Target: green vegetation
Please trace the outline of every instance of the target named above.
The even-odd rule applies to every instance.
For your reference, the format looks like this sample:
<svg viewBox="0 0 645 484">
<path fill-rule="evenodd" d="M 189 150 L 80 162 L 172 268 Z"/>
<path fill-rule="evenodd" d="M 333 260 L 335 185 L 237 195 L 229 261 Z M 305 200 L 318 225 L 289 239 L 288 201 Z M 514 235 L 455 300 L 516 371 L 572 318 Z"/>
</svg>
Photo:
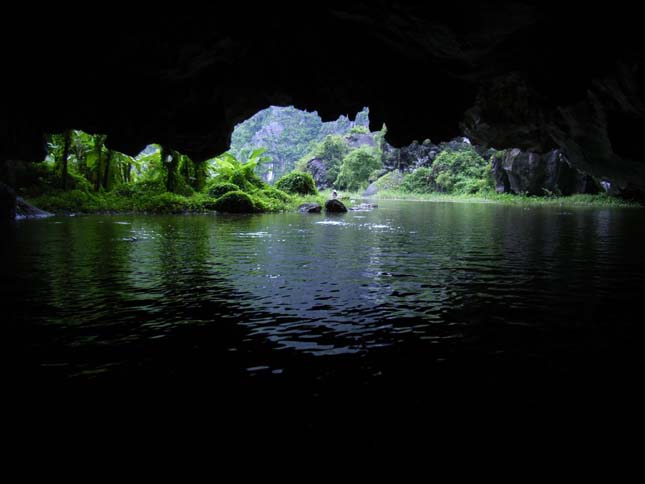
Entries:
<svg viewBox="0 0 645 484">
<path fill-rule="evenodd" d="M 321 160 L 325 167 L 326 172 L 324 181 L 326 186 L 334 185 L 338 176 L 343 160 L 350 150 L 344 137 L 336 135 L 328 135 L 320 142 L 314 145 L 313 149 L 298 161 L 295 168 L 303 172 L 307 171 L 307 162 L 315 158 Z"/>
<path fill-rule="evenodd" d="M 358 190 L 367 186 L 370 173 L 383 167 L 378 151 L 372 147 L 362 146 L 351 152 L 344 158 L 337 178 L 335 184 L 338 188 L 352 191 Z"/>
<path fill-rule="evenodd" d="M 222 182 L 220 183 L 216 183 L 210 186 L 207 191 L 208 196 L 212 198 L 219 198 L 227 193 L 240 190 L 239 186 L 235 184 L 226 182 Z"/>
<path fill-rule="evenodd" d="M 275 185 L 276 188 L 285 192 L 293 194 L 308 195 L 315 195 L 317 192 L 313 177 L 308 173 L 294 171 L 291 173 L 284 176 L 277 181 Z"/>
<path fill-rule="evenodd" d="M 430 164 L 430 158 L 420 159 L 425 165 L 405 174 L 396 169 L 388 172 L 383 163 L 385 126 L 378 133 L 369 133 L 367 111 L 358 114 L 355 123 L 343 117 L 333 124 L 321 122 L 315 113 L 303 113 L 300 118 L 284 111 L 281 116 L 309 121 L 303 123 L 301 137 L 293 142 L 300 147 L 289 155 L 291 160 L 306 147 L 307 151 L 296 164 L 297 169 L 281 176 L 272 187 L 260 177 L 271 166 L 270 173 L 278 173 L 269 150 L 246 145 L 238 147 L 243 156 L 228 152 L 209 160 L 196 161 L 166 146 L 150 145 L 137 156 L 130 156 L 111 149 L 106 136 L 71 130 L 49 136 L 47 156 L 42 163 L 16 163 L 10 170 L 17 193 L 39 208 L 56 213 L 75 212 L 87 213 L 108 212 L 178 213 L 215 211 L 237 213 L 276 212 L 295 209 L 303 202 L 323 203 L 331 195 L 317 191 L 333 187 L 339 190 L 344 201 L 350 196 L 357 198 L 372 181 L 378 189 L 376 199 L 488 202 L 522 205 L 577 206 L 633 206 L 637 205 L 606 195 L 579 195 L 560 197 L 548 192 L 539 197 L 495 193 L 490 164 L 470 146 L 446 144 Z M 237 142 L 264 139 L 255 135 L 263 129 L 266 135 L 276 118 L 258 113 L 259 117 L 239 131 Z M 285 153 L 292 140 L 287 136 L 274 140 Z"/>
<path fill-rule="evenodd" d="M 493 183 L 490 166 L 473 148 L 459 151 L 442 151 L 433 162 L 430 168 L 419 168 L 404 177 L 401 190 L 413 193 L 430 193 L 435 192 L 461 194 L 471 194 L 480 192 L 493 188 Z"/>
<path fill-rule="evenodd" d="M 572 207 L 617 207 L 630 208 L 643 207 L 640 203 L 621 199 L 605 194 L 592 195 L 580 194 L 565 196 L 548 196 L 550 197 L 507 194 L 499 194 L 492 191 L 480 192 L 476 194 L 449 194 L 437 192 L 429 193 L 412 193 L 400 190 L 388 190 L 379 192 L 369 199 L 384 200 L 398 200 L 440 202 L 471 203 L 494 203 L 518 206 L 548 206 L 565 208 Z M 363 198 L 361 192 L 343 194 L 349 198 L 359 199 Z"/>
<path fill-rule="evenodd" d="M 291 210 L 298 206 L 302 198 L 298 193 L 316 193 L 314 184 L 309 175 L 298 173 L 293 178 L 305 180 L 306 190 L 293 190 L 296 195 L 291 195 L 268 185 L 257 174 L 257 168 L 269 160 L 263 148 L 250 151 L 247 160 L 243 162 L 227 152 L 211 160 L 196 162 L 174 150 L 152 144 L 135 158 L 109 149 L 104 136 L 71 131 L 62 134 L 50 136 L 47 157 L 43 163 L 31 163 L 20 165 L 20 188 L 17 192 L 39 208 L 56 213 L 136 212 L 155 213 L 178 213 L 212 211 L 248 213 Z"/>
<path fill-rule="evenodd" d="M 316 112 L 307 112 L 292 107 L 280 107 L 272 106 L 261 111 L 235 127 L 231 141 L 230 153 L 241 159 L 246 158 L 251 151 L 264 147 L 269 161 L 258 168 L 258 174 L 265 180 L 269 182 L 291 172 L 295 167 L 298 160 L 314 149 L 315 145 L 321 142 L 328 136 L 336 136 L 341 137 L 349 133 L 369 133 L 369 112 L 367 108 L 357 114 L 354 122 L 345 116 L 340 116 L 337 121 L 323 122 Z"/>
<path fill-rule="evenodd" d="M 257 211 L 256 206 L 257 202 L 247 193 L 238 190 L 227 193 L 214 201 L 213 208 L 218 211 L 233 213 L 252 213 Z"/>
<path fill-rule="evenodd" d="M 395 170 L 384 174 L 386 175 L 381 176 L 374 182 L 379 191 L 379 192 L 391 190 L 396 190 L 400 188 L 403 182 L 404 178 L 403 174 L 397 170 Z"/>
</svg>

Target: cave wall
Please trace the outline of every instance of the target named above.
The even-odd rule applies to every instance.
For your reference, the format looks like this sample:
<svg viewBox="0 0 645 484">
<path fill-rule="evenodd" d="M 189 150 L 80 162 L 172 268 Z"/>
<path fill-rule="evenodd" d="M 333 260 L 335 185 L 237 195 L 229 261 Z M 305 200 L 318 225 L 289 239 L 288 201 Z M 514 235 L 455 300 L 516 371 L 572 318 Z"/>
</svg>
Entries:
<svg viewBox="0 0 645 484">
<path fill-rule="evenodd" d="M 93 12 L 59 6 L 18 6 L 0 33 L 4 85 L 0 92 L 0 160 L 40 160 L 44 153 L 44 134 L 70 128 L 108 134 L 108 146 L 133 155 L 150 142 L 162 143 L 199 160 L 226 151 L 234 125 L 273 103 L 318 111 L 325 121 L 369 106 L 372 130 L 387 124 L 389 143 L 401 147 L 420 139 L 446 140 L 464 134 L 479 144 L 497 149 L 514 148 L 541 153 L 560 148 L 576 168 L 636 189 L 645 189 L 645 165 L 641 159 L 639 136 L 645 124 L 643 101 L 643 46 L 635 8 L 602 5 L 580 8 L 542 2 L 480 2 L 472 5 L 382 1 L 310 3 L 306 8 L 277 4 L 155 8 L 142 13 L 113 7 Z"/>
</svg>

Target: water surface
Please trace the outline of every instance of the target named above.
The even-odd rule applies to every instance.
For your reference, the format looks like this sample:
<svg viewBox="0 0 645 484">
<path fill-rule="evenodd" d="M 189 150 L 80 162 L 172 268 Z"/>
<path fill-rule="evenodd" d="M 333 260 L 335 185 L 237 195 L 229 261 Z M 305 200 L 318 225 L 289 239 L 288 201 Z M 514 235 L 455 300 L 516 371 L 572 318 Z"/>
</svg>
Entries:
<svg viewBox="0 0 645 484">
<path fill-rule="evenodd" d="M 577 387 L 586 392 L 595 385 L 621 392 L 640 361 L 637 345 L 645 275 L 645 212 L 637 209 L 576 209 L 507 207 L 503 205 L 417 202 L 382 202 L 377 210 L 333 216 L 300 214 L 156 216 L 80 216 L 17 222 L 6 228 L 2 249 L 5 334 L 15 379 L 34 388 L 137 388 L 173 384 L 192 390 L 264 399 L 277 395 L 303 406 L 322 401 L 327 405 L 386 398 L 419 408 L 456 390 L 477 396 L 516 387 L 524 402 Z"/>
</svg>

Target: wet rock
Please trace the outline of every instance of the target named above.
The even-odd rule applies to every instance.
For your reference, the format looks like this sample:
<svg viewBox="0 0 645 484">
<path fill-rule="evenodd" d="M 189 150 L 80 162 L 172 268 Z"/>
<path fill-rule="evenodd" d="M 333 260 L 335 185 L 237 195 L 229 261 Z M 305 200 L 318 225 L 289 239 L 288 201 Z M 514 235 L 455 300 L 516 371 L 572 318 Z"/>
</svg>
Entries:
<svg viewBox="0 0 645 484">
<path fill-rule="evenodd" d="M 378 191 L 378 187 L 375 182 L 372 182 L 367 188 L 362 195 L 362 196 L 367 197 L 375 195 Z"/>
<path fill-rule="evenodd" d="M 412 171 L 417 168 L 425 166 L 430 166 L 441 150 L 439 146 L 433 144 L 430 140 L 426 139 L 422 144 L 414 140 L 410 145 L 400 148 L 396 148 L 390 145 L 386 142 L 383 146 L 383 167 L 389 171 L 397 170 Z"/>
<path fill-rule="evenodd" d="M 321 205 L 317 203 L 303 203 L 305 204 L 301 204 L 298 208 L 298 211 L 302 213 L 321 213 L 321 209 L 322 209 Z"/>
<path fill-rule="evenodd" d="M 16 219 L 35 218 L 43 218 L 53 216 L 53 214 L 42 210 L 28 203 L 21 197 L 16 197 Z"/>
<path fill-rule="evenodd" d="M 326 201 L 325 206 L 325 211 L 330 212 L 343 213 L 349 211 L 343 203 L 336 199 L 331 199 Z"/>
<path fill-rule="evenodd" d="M 0 182 L 0 220 L 11 220 L 15 219 L 16 215 L 16 196 L 14 190 L 10 187 Z"/>
<path fill-rule="evenodd" d="M 544 154 L 514 149 L 496 153 L 491 160 L 492 170 L 497 193 L 510 193 L 534 195 L 545 195 L 554 194 L 569 195 L 579 193 L 598 193 L 599 189 L 598 185 L 590 175 L 572 167 L 566 156 L 559 150 L 552 150 Z"/>
<path fill-rule="evenodd" d="M 327 178 L 327 169 L 325 164 L 323 160 L 319 158 L 313 158 L 308 161 L 306 167 L 306 171 L 311 174 L 314 180 L 316 187 L 321 190 L 327 189 L 331 186 Z"/>
</svg>

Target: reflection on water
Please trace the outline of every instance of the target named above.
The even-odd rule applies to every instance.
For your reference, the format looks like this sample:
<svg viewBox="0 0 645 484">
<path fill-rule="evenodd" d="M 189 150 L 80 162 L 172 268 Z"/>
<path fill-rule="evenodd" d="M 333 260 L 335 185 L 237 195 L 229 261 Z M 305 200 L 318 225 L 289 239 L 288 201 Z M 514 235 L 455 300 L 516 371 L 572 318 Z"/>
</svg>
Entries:
<svg viewBox="0 0 645 484">
<path fill-rule="evenodd" d="M 584 355 L 629 334 L 645 277 L 642 247 L 645 240 L 645 217 L 640 210 L 521 208 L 482 204 L 384 202 L 374 211 L 335 216 L 291 214 L 240 216 L 93 216 L 23 221 L 10 228 L 3 242 L 3 293 L 19 360 L 42 378 L 99 378 L 106 375 L 194 372 L 196 368 L 238 379 L 237 368 L 248 377 L 266 374 L 275 377 L 297 371 L 304 358 L 313 358 L 321 375 L 334 358 L 354 358 L 354 362 L 370 361 L 369 376 L 386 372 L 393 356 L 405 354 L 415 365 L 458 360 L 463 356 L 530 355 L 538 360 L 573 351 Z M 373 369 L 375 355 L 388 355 Z"/>
</svg>

